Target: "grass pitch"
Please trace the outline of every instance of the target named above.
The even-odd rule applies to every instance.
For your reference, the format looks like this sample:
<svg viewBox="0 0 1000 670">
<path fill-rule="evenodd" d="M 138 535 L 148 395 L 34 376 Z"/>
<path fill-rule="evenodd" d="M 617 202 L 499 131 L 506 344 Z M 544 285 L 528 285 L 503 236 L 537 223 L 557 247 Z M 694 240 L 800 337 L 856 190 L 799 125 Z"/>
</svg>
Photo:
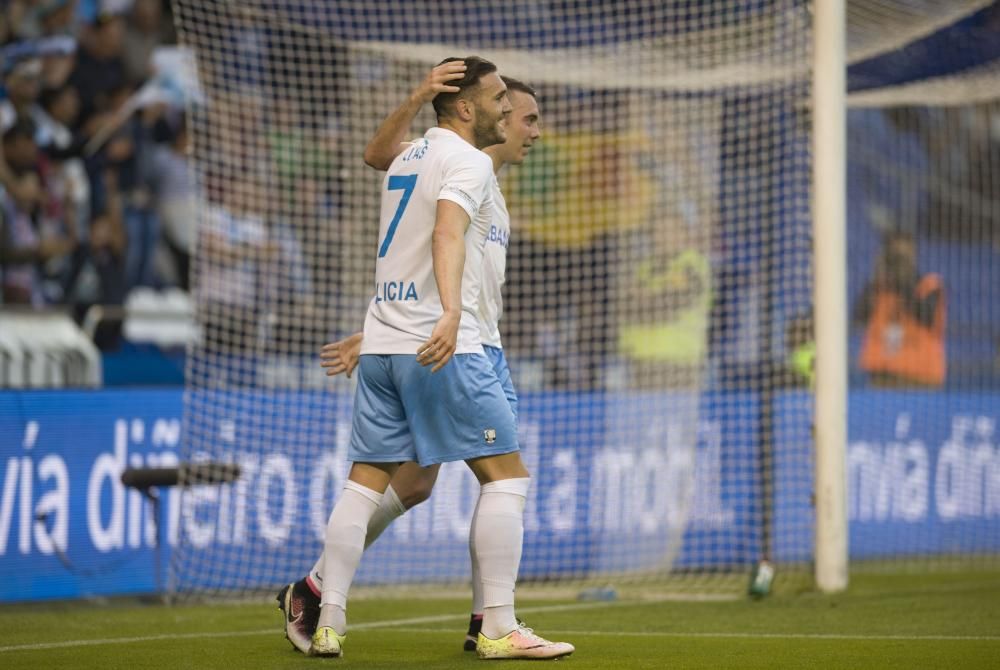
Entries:
<svg viewBox="0 0 1000 670">
<path fill-rule="evenodd" d="M 913 575 L 856 575 L 847 593 L 828 597 L 815 593 L 779 594 L 758 602 L 746 600 L 696 602 L 658 599 L 586 602 L 520 599 L 519 615 L 546 637 L 574 642 L 578 650 L 557 667 L 581 670 L 631 668 L 1000 668 L 1000 572 L 966 572 Z M 467 618 L 467 601 L 428 598 L 380 599 L 352 601 L 349 613 L 352 625 L 343 659 L 312 659 L 295 652 L 282 636 L 280 615 L 272 602 L 216 605 L 148 606 L 120 603 L 105 605 L 80 603 L 12 605 L 0 608 L 0 668 L 225 668 L 304 668 L 322 666 L 386 669 L 474 668 L 483 662 L 460 650 Z"/>
</svg>

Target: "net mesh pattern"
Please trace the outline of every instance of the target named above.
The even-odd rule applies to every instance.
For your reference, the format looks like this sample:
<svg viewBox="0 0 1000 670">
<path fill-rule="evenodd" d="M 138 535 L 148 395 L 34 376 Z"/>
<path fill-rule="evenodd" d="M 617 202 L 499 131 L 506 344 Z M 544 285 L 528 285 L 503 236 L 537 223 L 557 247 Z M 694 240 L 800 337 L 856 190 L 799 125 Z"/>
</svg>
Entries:
<svg viewBox="0 0 1000 670">
<path fill-rule="evenodd" d="M 813 556 L 811 370 L 793 355 L 811 340 L 810 97 L 812 21 L 809 1 L 638 0 L 621 3 L 475 3 L 417 0 L 409 3 L 174 0 L 180 39 L 195 55 L 204 101 L 191 111 L 195 161 L 204 191 L 193 281 L 202 339 L 190 352 L 184 413 L 185 459 L 238 463 L 244 475 L 233 484 L 191 488 L 183 493 L 171 577 L 175 592 L 258 591 L 305 575 L 321 550 L 325 521 L 346 477 L 352 382 L 323 376 L 316 355 L 322 344 L 360 330 L 372 291 L 382 174 L 363 165 L 363 150 L 379 124 L 444 56 L 481 55 L 537 89 L 543 136 L 523 164 L 499 175 L 512 220 L 501 332 L 519 396 L 520 443 L 534 483 L 526 512 L 521 581 L 543 584 L 611 583 L 642 586 L 658 582 L 727 590 L 763 559 L 804 578 Z M 995 229 L 999 195 L 956 147 L 974 142 L 969 115 L 996 113 L 996 101 L 972 85 L 965 103 L 928 83 L 929 89 L 883 89 L 855 93 L 849 118 L 850 181 L 878 198 L 852 198 L 866 231 L 897 224 L 872 220 L 880 206 L 934 227 L 932 211 L 956 217 L 970 230 Z M 468 580 L 468 528 L 478 488 L 464 464 L 445 464 L 432 498 L 398 519 L 366 554 L 356 580 L 369 585 L 460 584 Z M 849 2 L 849 63 L 896 51 L 988 3 Z M 852 491 L 852 521 L 907 508 L 905 493 L 883 492 L 879 478 L 890 467 L 915 468 L 879 447 L 877 471 L 857 465 L 867 456 L 852 445 L 849 450 Z M 851 291 L 857 293 L 880 243 L 870 234 L 856 242 L 851 222 Z M 908 123 L 936 153 L 920 164 L 908 160 Z M 883 558 L 922 555 L 919 529 Z M 412 124 L 414 138 L 436 122 L 429 105 Z M 980 295 L 996 310 L 995 290 L 983 285 Z M 888 137 L 875 126 L 888 121 L 901 131 Z M 995 69 L 976 73 L 992 84 Z M 971 325 L 990 323 L 970 312 Z"/>
</svg>

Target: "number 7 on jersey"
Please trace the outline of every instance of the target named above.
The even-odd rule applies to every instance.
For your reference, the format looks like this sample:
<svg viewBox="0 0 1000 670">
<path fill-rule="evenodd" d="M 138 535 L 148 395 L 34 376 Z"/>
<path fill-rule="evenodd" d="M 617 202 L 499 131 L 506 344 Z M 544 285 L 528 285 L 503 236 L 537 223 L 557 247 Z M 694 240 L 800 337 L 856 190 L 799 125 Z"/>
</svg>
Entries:
<svg viewBox="0 0 1000 670">
<path fill-rule="evenodd" d="M 390 176 L 388 182 L 388 190 L 404 190 L 379 251 L 378 257 L 381 258 L 385 256 L 394 237 L 397 227 L 408 204 L 410 198 L 415 188 L 418 174 L 404 176 L 396 175 Z"/>
</svg>

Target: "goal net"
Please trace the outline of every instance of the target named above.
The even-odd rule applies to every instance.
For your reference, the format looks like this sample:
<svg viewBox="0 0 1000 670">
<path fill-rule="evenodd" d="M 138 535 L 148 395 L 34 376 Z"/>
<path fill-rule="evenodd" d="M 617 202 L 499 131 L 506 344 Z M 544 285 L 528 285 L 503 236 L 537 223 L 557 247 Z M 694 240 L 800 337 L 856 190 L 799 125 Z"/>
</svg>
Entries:
<svg viewBox="0 0 1000 670">
<path fill-rule="evenodd" d="M 848 504 L 853 567 L 901 568 L 901 562 L 995 566 L 1000 548 L 1000 411 L 1000 226 L 1000 57 L 955 76 L 936 77 L 877 90 L 862 90 L 850 96 L 848 118 L 849 233 L 848 294 L 855 310 L 849 349 L 852 353 L 851 434 L 847 452 Z M 915 318 L 940 341 L 919 351 L 920 368 L 893 369 L 883 351 L 913 349 L 914 328 L 903 321 L 880 325 L 876 306 L 880 276 L 890 277 L 907 266 L 898 255 L 915 254 Z"/>
<path fill-rule="evenodd" d="M 186 488 L 181 494 L 171 565 L 171 589 L 181 592 L 268 590 L 306 574 L 321 550 L 326 519 L 346 478 L 353 382 L 324 376 L 317 355 L 322 344 L 360 330 L 372 292 L 381 174 L 363 165 L 362 151 L 378 125 L 444 56 L 482 55 L 538 91 L 543 136 L 524 162 L 499 174 L 512 220 L 501 332 L 519 396 L 519 439 L 534 482 L 526 511 L 522 583 L 735 588 L 761 560 L 806 579 L 813 554 L 811 401 L 810 65 L 812 34 L 810 3 L 790 0 L 731 1 L 631 0 L 627 3 L 463 3 L 417 0 L 401 11 L 389 3 L 175 0 L 180 39 L 194 53 L 204 102 L 191 111 L 195 163 L 204 189 L 193 284 L 202 338 L 189 354 L 184 420 L 184 459 L 238 464 L 243 476 L 232 484 Z M 931 159 L 910 166 L 905 133 L 870 140 L 871 118 L 891 117 L 901 105 L 922 108 L 919 142 L 945 146 L 974 138 L 961 124 L 964 110 L 997 110 L 992 101 L 954 103 L 897 88 L 852 99 L 849 152 L 868 152 L 864 188 L 891 194 L 919 187 L 939 197 L 927 211 L 948 206 L 973 228 L 997 220 L 997 188 L 988 182 L 973 196 L 971 166 Z M 463 584 L 469 579 L 467 536 L 478 485 L 462 463 L 444 465 L 432 497 L 397 520 L 365 553 L 358 585 Z M 912 465 L 903 436 L 900 449 L 850 445 L 851 475 L 866 493 L 850 498 L 852 520 L 890 520 L 893 534 L 870 558 L 997 550 L 997 513 L 976 523 L 983 544 L 923 544 L 924 524 L 906 526 Z M 989 3 L 851 2 L 849 51 L 856 62 L 899 52 Z M 851 292 L 867 272 L 879 222 L 869 219 L 858 225 L 865 253 L 851 256 Z M 893 398 L 874 392 L 863 410 L 902 426 Z M 983 476 L 981 489 L 998 496 L 996 450 Z M 436 122 L 428 106 L 412 124 L 414 138 Z M 967 313 L 979 328 L 1000 317 L 992 296 L 993 313 Z M 969 431 L 992 429 L 991 412 L 971 419 Z M 917 233 L 948 228 L 927 218 Z M 959 260 L 955 270 L 972 280 L 974 269 Z M 919 426 L 922 411 L 915 405 L 908 426 Z"/>
</svg>

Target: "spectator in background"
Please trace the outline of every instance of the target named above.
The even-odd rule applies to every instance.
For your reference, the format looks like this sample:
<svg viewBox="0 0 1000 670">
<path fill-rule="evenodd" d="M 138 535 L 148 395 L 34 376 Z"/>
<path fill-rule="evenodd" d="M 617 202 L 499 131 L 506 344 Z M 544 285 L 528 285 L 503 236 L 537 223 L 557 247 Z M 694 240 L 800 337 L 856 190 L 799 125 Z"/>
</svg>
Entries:
<svg viewBox="0 0 1000 670">
<path fill-rule="evenodd" d="M 115 182 L 122 200 L 124 223 L 127 236 L 127 249 L 125 259 L 125 287 L 126 293 L 136 286 L 156 286 L 157 281 L 153 259 L 160 235 L 160 226 L 153 209 L 151 176 L 149 170 L 149 153 L 153 145 L 152 137 L 153 127 L 161 110 L 157 108 L 147 108 L 139 115 L 132 115 L 115 132 L 104 149 L 105 167 L 115 172 Z M 125 104 L 131 93 L 131 88 L 124 86 L 113 93 L 110 100 L 112 110 L 118 110 Z"/>
<path fill-rule="evenodd" d="M 667 388 L 695 389 L 700 385 L 707 344 L 707 325 L 712 299 L 712 276 L 710 262 L 688 230 L 688 225 L 680 215 L 651 226 L 643 245 L 648 251 L 624 280 L 629 299 L 625 301 L 631 311 L 619 328 L 619 349 L 631 363 L 631 379 L 634 387 L 647 390 Z"/>
<path fill-rule="evenodd" d="M 44 90 L 39 101 L 43 110 L 40 115 L 41 125 L 35 136 L 42 138 L 41 146 L 49 163 L 46 188 L 54 205 L 51 210 L 58 213 L 60 221 L 51 221 L 50 225 L 58 225 L 69 235 L 73 235 L 79 244 L 71 259 L 67 259 L 57 270 L 59 291 L 64 302 L 75 302 L 84 297 L 74 290 L 86 256 L 91 214 L 90 201 L 90 180 L 83 160 L 80 156 L 83 140 L 72 132 L 79 112 L 79 96 L 72 86 L 66 85 L 61 88 Z"/>
<path fill-rule="evenodd" d="M 190 258 L 193 253 L 200 194 L 194 173 L 188 157 L 189 138 L 185 116 L 178 114 L 172 129 L 172 136 L 168 141 L 158 144 L 151 149 L 150 164 L 156 214 L 161 224 L 163 250 L 168 258 L 165 269 L 160 271 L 167 283 L 179 286 L 185 290 L 189 289 Z"/>
<path fill-rule="evenodd" d="M 59 34 L 70 34 L 75 24 L 75 14 L 76 4 L 75 0 L 35 0 L 28 2 L 20 0 L 13 0 L 4 3 L 5 17 L 8 23 L 7 38 L 30 39 Z"/>
<path fill-rule="evenodd" d="M 222 202 L 206 205 L 202 226 L 198 230 L 199 251 L 207 262 L 200 267 L 196 303 L 205 341 L 213 351 L 225 351 L 236 359 L 251 356 L 262 351 L 280 352 L 301 351 L 302 321 L 315 313 L 311 277 L 301 245 L 289 226 L 266 215 L 267 205 L 275 197 L 265 178 L 259 175 L 244 174 L 237 178 L 229 178 L 219 192 Z M 222 384 L 239 381 L 223 372 L 211 383 Z M 241 368 L 230 371 L 238 377 Z M 316 341 L 310 341 L 311 350 Z"/>
<path fill-rule="evenodd" d="M 69 213 L 73 216 L 80 234 L 85 234 L 84 228 L 89 219 L 90 186 L 84 163 L 80 155 L 82 140 L 73 133 L 79 113 L 80 103 L 79 96 L 75 88 L 69 85 L 56 89 L 43 90 L 40 100 L 42 111 L 39 117 L 41 122 L 37 136 L 43 138 L 42 144 L 46 154 L 53 163 L 53 178 L 60 180 L 68 200 Z"/>
<path fill-rule="evenodd" d="M 317 308 L 312 278 L 306 255 L 293 227 L 271 216 L 268 221 L 268 265 L 261 266 L 263 277 L 260 283 L 260 296 L 258 302 L 262 318 L 261 338 L 266 349 L 273 353 L 284 354 L 290 352 L 313 352 L 320 344 L 324 335 L 320 328 L 310 328 L 308 324 L 320 324 L 323 320 Z"/>
<path fill-rule="evenodd" d="M 64 85 L 75 66 L 75 55 L 77 48 L 76 38 L 69 35 L 53 35 L 34 40 L 21 41 L 4 46 L 0 53 L 0 60 L 4 64 L 5 72 L 9 72 L 16 64 L 38 60 L 41 64 L 35 77 L 41 88 L 58 88 Z"/>
<path fill-rule="evenodd" d="M 877 262 L 874 277 L 866 287 L 856 307 L 855 319 L 864 324 L 865 332 L 860 357 L 860 368 L 869 374 L 872 385 L 888 388 L 914 386 L 939 387 L 944 383 L 946 369 L 944 339 L 945 314 L 946 310 L 944 289 L 940 276 L 931 273 L 920 276 L 917 266 L 916 241 L 910 233 L 894 232 L 887 235 L 883 243 L 883 251 Z"/>
<path fill-rule="evenodd" d="M 7 63 L 8 68 L 4 81 L 7 97 L 0 102 L 0 133 L 4 133 L 20 122 L 34 130 L 35 154 L 39 147 L 47 148 L 53 138 L 47 134 L 49 117 L 38 103 L 41 86 L 42 61 L 33 55 L 36 51 L 30 44 L 24 48 L 17 44 L 18 49 L 5 52 L 8 57 L 18 53 L 26 56 Z M 34 165 L 28 170 L 23 165 L 16 169 L 7 164 L 5 152 L 0 157 L 0 182 L 14 201 L 24 204 L 31 203 L 42 205 L 48 200 L 43 188 L 43 180 L 39 178 L 39 173 L 36 156 Z"/>
<path fill-rule="evenodd" d="M 75 34 L 77 28 L 76 13 L 77 0 L 43 0 L 38 7 L 38 20 L 40 36 L 69 35 Z"/>
<path fill-rule="evenodd" d="M 142 82 L 152 75 L 151 68 L 152 54 L 157 47 L 175 42 L 171 21 L 164 14 L 162 0 L 136 0 L 129 15 L 124 38 L 123 55 L 126 77 L 133 82 Z"/>
<path fill-rule="evenodd" d="M 106 167 L 96 174 L 96 179 L 91 181 L 92 192 L 91 209 L 86 241 L 80 246 L 75 259 L 74 277 L 75 283 L 70 289 L 69 300 L 80 309 L 78 313 L 81 317 L 88 306 L 95 304 L 110 305 L 121 305 L 125 299 L 125 252 L 127 245 L 125 226 L 123 222 L 121 197 L 118 193 L 117 172 Z M 102 333 L 98 340 L 98 346 L 112 345 L 117 341 L 117 328 L 108 333 Z"/>
<path fill-rule="evenodd" d="M 62 234 L 55 225 L 44 230 L 39 227 L 39 218 L 43 216 L 46 203 L 46 192 L 40 183 L 34 189 L 35 196 L 26 198 L 14 193 L 4 192 L 0 209 L 0 263 L 2 278 L 3 302 L 7 304 L 22 304 L 40 307 L 46 305 L 41 264 L 62 258 L 70 254 L 75 246 L 75 236 Z M 38 152 L 35 137 L 36 130 L 30 119 L 20 119 L 3 133 L 3 153 L 7 166 L 19 180 L 32 180 L 40 182 Z"/>
<path fill-rule="evenodd" d="M 111 305 L 122 305 L 126 291 L 124 278 L 127 237 L 123 220 L 123 206 L 117 183 L 118 173 L 112 168 L 104 168 L 98 176 L 101 196 L 93 201 L 93 212 L 89 232 L 89 244 L 87 250 L 87 261 L 97 278 L 97 293 L 90 298 L 94 302 Z"/>
<path fill-rule="evenodd" d="M 75 38 L 70 36 L 54 36 L 39 40 L 36 44 L 39 56 L 42 60 L 42 89 L 58 89 L 65 85 L 76 66 L 76 55 L 78 44 Z"/>
<path fill-rule="evenodd" d="M 94 132 L 87 144 L 87 170 L 91 177 L 93 199 L 98 202 L 105 196 L 104 187 L 108 183 L 104 176 L 107 169 L 114 172 L 114 183 L 121 197 L 123 218 L 127 233 L 127 245 L 125 277 L 127 292 L 136 286 L 157 286 L 161 284 L 155 268 L 154 257 L 159 239 L 160 227 L 153 200 L 155 175 L 152 164 L 153 149 L 163 137 L 164 117 L 169 108 L 166 104 L 141 100 L 141 94 L 134 94 L 131 86 L 126 84 L 108 94 L 105 111 L 96 113 L 90 122 L 83 124 L 83 133 Z"/>
<path fill-rule="evenodd" d="M 5 94 L 0 92 L 0 134 L 25 121 L 7 140 L 0 155 L 0 201 L 4 222 L 0 243 L 5 285 L 9 276 L 21 287 L 6 291 L 10 300 L 26 302 L 69 300 L 83 307 L 91 303 L 120 304 L 131 284 L 155 284 L 152 257 L 159 233 L 151 193 L 153 177 L 162 166 L 153 165 L 159 109 L 133 114 L 134 105 L 126 106 L 137 81 L 148 76 L 151 51 L 173 35 L 161 1 L 129 0 L 10 0 L 0 10 L 0 43 L 21 39 L 4 47 L 2 57 Z M 22 134 L 34 126 L 33 146 L 29 147 Z M 175 184 L 164 187 L 164 194 L 177 194 L 182 189 Z M 22 162 L 10 167 L 4 159 L 8 155 Z M 28 167 L 23 160 L 30 152 L 35 158 Z M 166 195 L 163 200 L 174 202 L 177 198 Z"/>
<path fill-rule="evenodd" d="M 816 347 L 813 315 L 811 311 L 795 316 L 786 325 L 785 343 L 788 354 L 787 364 L 791 379 L 791 383 L 796 386 L 807 386 L 811 388 L 815 386 L 815 369 Z"/>
<path fill-rule="evenodd" d="M 81 99 L 81 122 L 101 124 L 103 120 L 98 116 L 113 111 L 113 96 L 129 84 L 122 52 L 124 39 L 124 20 L 120 15 L 112 13 L 101 13 L 93 26 L 86 27 L 82 33 L 75 68 L 70 76 L 70 82 L 79 92 Z"/>
<path fill-rule="evenodd" d="M 41 90 L 42 63 L 40 59 L 34 58 L 26 58 L 13 63 L 4 76 L 4 86 L 6 93 L 6 98 L 0 102 L 0 133 L 4 133 L 14 125 L 18 119 L 29 119 L 36 122 L 40 109 L 37 103 Z"/>
<path fill-rule="evenodd" d="M 259 193 L 260 181 L 248 175 L 241 179 L 227 179 L 221 190 L 221 202 L 206 207 L 203 225 L 199 230 L 199 248 L 207 262 L 202 267 L 196 302 L 200 321 L 204 327 L 203 336 L 209 347 L 238 356 L 253 354 L 258 343 L 261 296 L 260 291 L 264 264 L 275 255 L 276 248 L 268 242 L 268 227 L 260 213 L 264 207 Z"/>
</svg>

